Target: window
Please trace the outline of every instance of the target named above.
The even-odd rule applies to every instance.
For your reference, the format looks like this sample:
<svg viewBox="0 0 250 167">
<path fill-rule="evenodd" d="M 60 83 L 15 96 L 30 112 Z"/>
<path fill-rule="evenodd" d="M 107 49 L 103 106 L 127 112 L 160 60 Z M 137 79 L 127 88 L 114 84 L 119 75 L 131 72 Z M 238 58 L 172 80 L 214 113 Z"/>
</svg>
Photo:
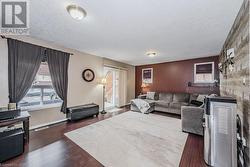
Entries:
<svg viewBox="0 0 250 167">
<path fill-rule="evenodd" d="M 49 70 L 47 62 L 42 62 L 39 69 L 37 73 L 34 81 L 31 88 L 29 90 L 25 97 L 19 102 L 19 107 L 21 107 L 23 109 L 33 109 L 44 108 L 61 105 L 62 101 L 58 96 L 53 88 Z"/>
<path fill-rule="evenodd" d="M 194 64 L 194 83 L 213 83 L 214 81 L 214 62 L 207 62 L 205 63 L 200 63 Z"/>
</svg>

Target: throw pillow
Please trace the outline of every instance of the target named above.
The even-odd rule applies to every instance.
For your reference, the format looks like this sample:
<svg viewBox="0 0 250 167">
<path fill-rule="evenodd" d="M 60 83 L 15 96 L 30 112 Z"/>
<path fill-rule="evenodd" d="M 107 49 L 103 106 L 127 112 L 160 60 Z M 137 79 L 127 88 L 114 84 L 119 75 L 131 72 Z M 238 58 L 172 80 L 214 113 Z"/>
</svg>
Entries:
<svg viewBox="0 0 250 167">
<path fill-rule="evenodd" d="M 196 100 L 192 100 L 191 103 L 192 104 L 196 106 L 200 106 L 203 105 L 203 102 L 198 101 Z"/>
<path fill-rule="evenodd" d="M 198 95 L 197 99 L 195 100 L 201 102 L 203 103 L 206 96 L 207 95 Z"/>
</svg>

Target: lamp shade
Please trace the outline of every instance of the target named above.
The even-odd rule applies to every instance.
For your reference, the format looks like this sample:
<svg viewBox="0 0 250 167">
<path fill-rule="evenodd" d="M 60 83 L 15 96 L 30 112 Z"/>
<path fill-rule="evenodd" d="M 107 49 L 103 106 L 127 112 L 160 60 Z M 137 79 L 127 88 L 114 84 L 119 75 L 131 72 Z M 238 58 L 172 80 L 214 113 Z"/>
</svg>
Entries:
<svg viewBox="0 0 250 167">
<path fill-rule="evenodd" d="M 146 83 L 142 83 L 141 88 L 146 88 L 148 85 Z"/>
<path fill-rule="evenodd" d="M 106 85 L 107 83 L 107 82 L 106 78 L 102 78 L 101 83 L 102 85 Z"/>
</svg>

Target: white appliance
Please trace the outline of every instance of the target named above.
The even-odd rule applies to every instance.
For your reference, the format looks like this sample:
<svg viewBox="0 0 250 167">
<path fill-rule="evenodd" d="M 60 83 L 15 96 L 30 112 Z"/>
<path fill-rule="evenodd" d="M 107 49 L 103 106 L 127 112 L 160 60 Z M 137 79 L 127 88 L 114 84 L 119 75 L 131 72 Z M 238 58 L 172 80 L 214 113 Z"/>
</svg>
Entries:
<svg viewBox="0 0 250 167">
<path fill-rule="evenodd" d="M 236 105 L 237 103 L 235 99 L 226 97 L 211 97 L 207 96 L 205 100 L 205 108 L 204 125 L 203 123 L 204 129 L 204 158 L 206 163 L 211 166 L 216 167 L 237 167 L 237 137 L 236 132 L 237 134 L 236 119 Z"/>
</svg>

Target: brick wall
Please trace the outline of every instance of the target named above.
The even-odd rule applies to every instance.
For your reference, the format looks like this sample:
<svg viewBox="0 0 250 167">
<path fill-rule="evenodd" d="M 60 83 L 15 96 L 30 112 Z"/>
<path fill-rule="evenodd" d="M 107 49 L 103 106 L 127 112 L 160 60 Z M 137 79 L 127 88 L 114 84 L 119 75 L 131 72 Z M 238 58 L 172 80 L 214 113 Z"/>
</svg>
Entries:
<svg viewBox="0 0 250 167">
<path fill-rule="evenodd" d="M 235 55 L 234 62 L 235 62 L 233 70 L 225 69 L 223 73 L 220 74 L 220 82 L 221 80 L 220 91 L 221 95 L 232 96 L 237 98 L 238 111 L 237 111 L 241 118 L 243 126 L 243 134 L 247 142 L 247 151 L 246 149 L 247 154 L 245 158 L 247 162 L 246 166 L 250 166 L 249 161 L 250 153 L 249 155 L 250 135 L 249 127 L 250 119 L 250 86 L 249 73 L 250 67 L 249 69 L 250 64 L 249 51 L 249 20 L 250 16 L 249 7 L 249 0 L 245 0 L 241 8 L 232 28 L 226 40 L 221 53 L 220 58 L 220 62 L 224 62 L 226 54 L 225 51 L 233 47 L 235 51 Z"/>
</svg>

